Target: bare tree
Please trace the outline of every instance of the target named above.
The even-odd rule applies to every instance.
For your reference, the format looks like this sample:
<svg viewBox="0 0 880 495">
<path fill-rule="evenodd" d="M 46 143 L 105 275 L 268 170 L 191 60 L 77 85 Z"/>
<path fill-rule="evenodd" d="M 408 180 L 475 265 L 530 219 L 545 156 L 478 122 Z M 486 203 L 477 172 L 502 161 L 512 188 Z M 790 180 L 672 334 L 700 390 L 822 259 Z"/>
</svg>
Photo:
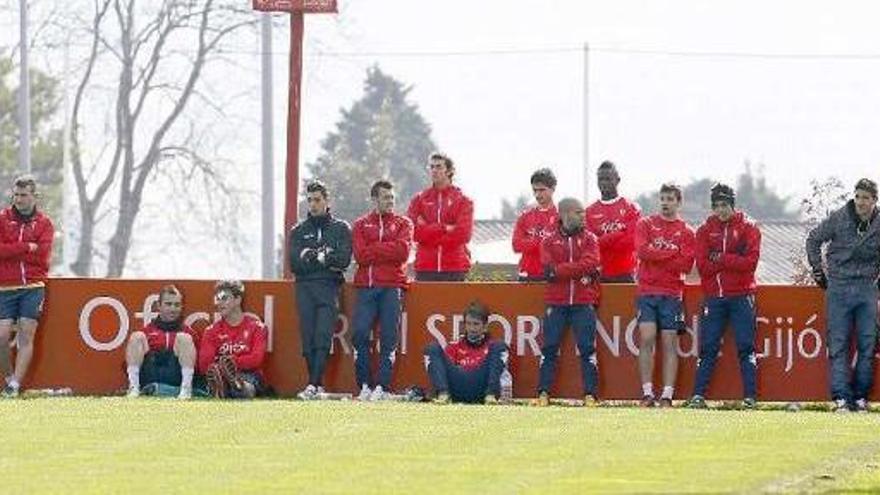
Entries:
<svg viewBox="0 0 880 495">
<path fill-rule="evenodd" d="M 239 32 L 255 25 L 255 17 L 249 9 L 249 3 L 238 0 L 165 0 L 149 6 L 132 0 L 94 0 L 93 8 L 86 19 L 87 53 L 72 100 L 71 119 L 71 142 L 74 150 L 80 150 L 83 130 L 94 118 L 95 107 L 88 96 L 100 85 L 96 72 L 113 67 L 119 72 L 112 85 L 113 137 L 105 151 L 87 159 L 80 153 L 74 153 L 71 162 L 79 209 L 79 241 L 76 258 L 70 267 L 75 274 L 86 276 L 94 273 L 93 261 L 104 254 L 97 249 L 97 225 L 103 218 L 112 218 L 115 224 L 108 242 L 106 276 L 121 276 L 130 252 L 135 221 L 140 213 L 147 183 L 165 167 L 186 167 L 221 185 L 224 180 L 192 146 L 192 133 L 181 128 L 185 109 L 196 98 L 210 105 L 211 98 L 201 94 L 199 88 L 207 64 L 223 56 L 223 44 Z M 118 202 L 109 198 L 118 193 Z"/>
</svg>

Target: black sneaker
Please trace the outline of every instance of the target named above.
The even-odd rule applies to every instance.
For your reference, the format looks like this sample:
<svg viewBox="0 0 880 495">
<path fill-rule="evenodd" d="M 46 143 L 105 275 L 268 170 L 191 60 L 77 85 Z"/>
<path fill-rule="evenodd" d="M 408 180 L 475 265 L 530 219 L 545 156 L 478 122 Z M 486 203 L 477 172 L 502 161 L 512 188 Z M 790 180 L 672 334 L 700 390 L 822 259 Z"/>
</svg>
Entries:
<svg viewBox="0 0 880 495">
<path fill-rule="evenodd" d="M 644 395 L 641 400 L 639 404 L 640 407 L 649 408 L 656 407 L 656 403 L 654 395 Z"/>
<path fill-rule="evenodd" d="M 3 398 L 18 398 L 20 391 L 18 387 L 14 387 L 8 384 L 7 384 L 0 393 Z"/>
<path fill-rule="evenodd" d="M 742 408 L 748 410 L 752 410 L 756 409 L 757 406 L 756 399 L 751 397 L 748 397 L 743 399 L 742 404 Z"/>
<path fill-rule="evenodd" d="M 706 409 L 707 405 L 703 396 L 695 395 L 688 402 L 687 407 L 693 409 Z"/>
</svg>

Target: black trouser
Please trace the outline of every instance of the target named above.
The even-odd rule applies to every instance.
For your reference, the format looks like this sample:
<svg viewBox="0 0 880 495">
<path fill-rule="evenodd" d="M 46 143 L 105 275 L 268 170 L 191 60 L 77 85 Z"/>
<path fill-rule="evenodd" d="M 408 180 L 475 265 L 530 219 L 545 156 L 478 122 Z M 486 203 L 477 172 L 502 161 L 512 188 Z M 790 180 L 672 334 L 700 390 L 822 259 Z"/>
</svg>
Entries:
<svg viewBox="0 0 880 495">
<path fill-rule="evenodd" d="M 330 279 L 303 280 L 295 283 L 297 304 L 300 326 L 300 332 L 302 343 L 302 353 L 307 362 L 309 378 L 308 384 L 322 385 L 322 378 L 329 353 L 331 341 L 339 312 L 338 297 L 341 284 L 338 280 Z"/>
</svg>

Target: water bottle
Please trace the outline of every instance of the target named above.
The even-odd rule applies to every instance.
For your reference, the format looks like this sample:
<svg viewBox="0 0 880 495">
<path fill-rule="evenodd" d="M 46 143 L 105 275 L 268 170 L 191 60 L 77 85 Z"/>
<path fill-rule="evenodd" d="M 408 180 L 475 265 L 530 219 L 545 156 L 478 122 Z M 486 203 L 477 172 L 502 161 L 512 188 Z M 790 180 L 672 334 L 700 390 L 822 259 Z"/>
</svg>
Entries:
<svg viewBox="0 0 880 495">
<path fill-rule="evenodd" d="M 499 379 L 500 385 L 500 402 L 505 403 L 511 403 L 513 399 L 513 384 L 512 375 L 506 366 L 502 372 Z"/>
</svg>

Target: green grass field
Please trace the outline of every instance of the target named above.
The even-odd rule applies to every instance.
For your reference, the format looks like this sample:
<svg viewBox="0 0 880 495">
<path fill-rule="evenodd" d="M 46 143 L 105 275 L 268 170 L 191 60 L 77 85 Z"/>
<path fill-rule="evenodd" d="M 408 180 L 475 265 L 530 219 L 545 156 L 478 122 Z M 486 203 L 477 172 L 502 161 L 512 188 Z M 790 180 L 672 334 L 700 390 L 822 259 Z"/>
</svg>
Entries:
<svg viewBox="0 0 880 495">
<path fill-rule="evenodd" d="M 591 409 L 569 407 L 459 406 L 396 403 L 310 402 L 283 400 L 236 402 L 197 400 L 182 403 L 172 399 L 76 398 L 46 398 L 0 401 L 2 452 L 0 459 L 0 490 L 6 493 L 35 492 L 284 493 L 440 493 L 729 492 L 880 491 L 880 414 L 842 415 L 821 412 L 648 410 L 619 407 Z"/>
</svg>

